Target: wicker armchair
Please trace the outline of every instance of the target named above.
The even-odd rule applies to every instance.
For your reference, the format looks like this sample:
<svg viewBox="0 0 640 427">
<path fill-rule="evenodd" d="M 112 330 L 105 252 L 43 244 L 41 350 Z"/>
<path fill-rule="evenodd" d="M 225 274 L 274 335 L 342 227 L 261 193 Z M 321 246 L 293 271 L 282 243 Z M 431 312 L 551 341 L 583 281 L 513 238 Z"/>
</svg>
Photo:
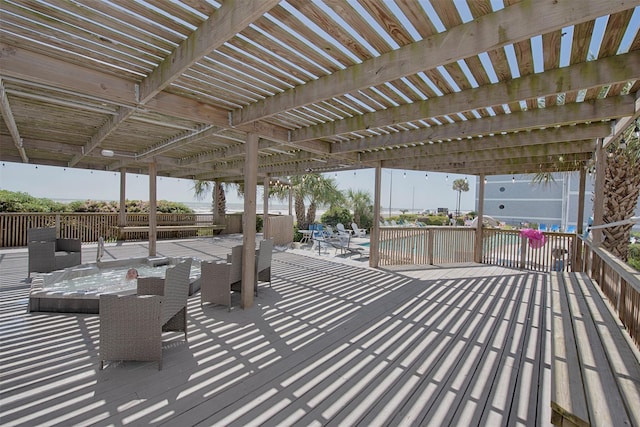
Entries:
<svg viewBox="0 0 640 427">
<path fill-rule="evenodd" d="M 271 286 L 271 266 L 273 247 L 273 241 L 274 240 L 270 239 L 260 241 L 259 248 L 257 253 L 256 264 L 256 275 L 257 281 L 265 282 L 269 282 Z"/>
<path fill-rule="evenodd" d="M 173 331 L 184 332 L 185 342 L 187 338 L 187 305 L 191 259 L 187 259 L 174 267 L 167 269 L 165 278 L 144 277 L 138 278 L 137 295 L 124 296 L 110 295 L 101 295 L 99 304 L 100 316 L 100 369 L 103 369 L 105 361 L 122 360 L 157 361 L 159 370 L 162 369 L 162 332 Z"/>
<path fill-rule="evenodd" d="M 227 257 L 227 263 L 213 262 L 201 262 L 201 288 L 200 293 L 202 306 L 204 302 L 227 306 L 230 311 L 231 305 L 231 291 L 241 292 L 242 288 L 242 253 L 243 247 L 240 245 L 232 248 L 232 252 Z M 273 240 L 262 240 L 256 253 L 255 267 L 256 265 L 254 288 L 255 296 L 258 292 L 258 281 L 271 282 L 271 263 L 273 247 Z"/>
<path fill-rule="evenodd" d="M 236 283 L 240 285 L 242 278 L 242 246 L 237 246 L 232 248 L 232 253 L 229 255 L 226 263 L 222 262 L 205 261 L 201 262 L 201 286 L 200 293 L 202 306 L 204 302 L 227 306 L 229 311 L 231 306 L 231 298 L 232 284 Z"/>
<path fill-rule="evenodd" d="M 27 230 L 28 248 L 28 278 L 32 272 L 47 273 L 52 271 L 74 266 L 81 264 L 81 241 L 78 239 L 60 239 L 56 238 L 56 228 L 32 228 Z"/>
</svg>

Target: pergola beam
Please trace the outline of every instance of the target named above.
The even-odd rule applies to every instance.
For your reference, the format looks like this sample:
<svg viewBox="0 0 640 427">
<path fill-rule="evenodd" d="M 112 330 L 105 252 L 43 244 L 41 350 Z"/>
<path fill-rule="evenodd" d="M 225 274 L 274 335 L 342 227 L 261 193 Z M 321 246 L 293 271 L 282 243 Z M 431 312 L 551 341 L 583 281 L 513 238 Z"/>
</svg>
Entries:
<svg viewBox="0 0 640 427">
<path fill-rule="evenodd" d="M 482 159 L 486 152 L 493 152 L 498 149 L 515 148 L 521 153 L 525 152 L 530 153 L 536 150 L 545 150 L 544 145 L 570 141 L 594 139 L 609 134 L 610 128 L 608 123 L 593 123 L 531 131 L 521 132 L 476 139 L 429 144 L 400 149 L 384 150 L 361 154 L 362 160 L 367 162 L 420 157 L 427 156 L 438 156 L 451 155 L 457 153 L 465 153 Z M 592 145 L 591 150 L 595 149 Z"/>
<path fill-rule="evenodd" d="M 508 82 L 486 85 L 476 88 L 399 106 L 340 120 L 294 130 L 291 134 L 292 141 L 302 141 L 376 128 L 393 124 L 404 123 L 479 109 L 545 96 L 554 95 L 588 87 L 596 87 L 636 79 L 640 74 L 640 51 L 634 51 L 627 54 L 576 64 L 563 68 L 525 76 Z"/>
<path fill-rule="evenodd" d="M 401 145 L 432 141 L 436 142 L 451 139 L 463 138 L 510 132 L 561 126 L 577 122 L 591 122 L 622 117 L 632 114 L 634 107 L 634 99 L 630 95 L 617 97 L 534 110 L 524 111 L 510 114 L 465 121 L 379 136 L 368 137 L 350 141 L 332 144 L 332 153 L 354 152 Z"/>
<path fill-rule="evenodd" d="M 594 139 L 546 144 L 541 144 L 529 146 L 527 152 L 529 156 L 523 156 L 523 151 L 516 147 L 512 147 L 489 150 L 482 150 L 477 153 L 470 154 L 469 152 L 446 153 L 401 159 L 395 158 L 382 162 L 385 167 L 401 168 L 406 165 L 421 164 L 427 163 L 437 165 L 447 165 L 477 163 L 492 163 L 507 159 L 537 157 L 535 158 L 550 157 L 554 157 L 555 159 L 576 153 L 593 153 L 595 146 Z"/>
<path fill-rule="evenodd" d="M 465 24 L 454 27 L 443 33 L 439 33 L 326 76 L 291 89 L 246 107 L 234 110 L 233 123 L 237 125 L 245 124 L 289 110 L 395 80 L 459 60 L 537 36 L 633 7 L 635 2 L 622 0 L 613 3 L 609 0 L 584 0 L 580 2 L 549 0 L 525 0 L 493 13 L 481 16 Z"/>
<path fill-rule="evenodd" d="M 486 161 L 480 162 L 471 161 L 463 162 L 433 162 L 428 159 L 418 159 L 412 162 L 405 162 L 400 166 L 387 162 L 382 162 L 382 167 L 386 168 L 422 171 L 476 175 L 483 173 L 487 175 L 519 174 L 576 170 L 576 162 L 583 163 L 591 160 L 594 153 L 586 152 L 582 153 L 567 154 L 562 161 L 556 158 L 550 158 L 550 156 L 537 156 L 516 158 L 498 159 L 492 162 L 491 168 L 487 168 Z"/>
<path fill-rule="evenodd" d="M 140 98 L 138 102 L 143 104 L 151 99 L 177 79 L 190 67 L 205 56 L 231 39 L 279 3 L 279 0 L 225 0 L 217 11 L 192 33 L 143 80 L 140 85 Z"/>
<path fill-rule="evenodd" d="M 14 117 L 11 108 L 4 85 L 4 82 L 0 76 L 0 100 L 1 114 L 6 125 L 13 140 L 13 142 L 18 152 L 23 163 L 29 163 L 29 159 L 23 146 L 23 141 L 21 137 Z"/>
<path fill-rule="evenodd" d="M 73 157 L 69 163 L 69 167 L 74 167 L 86 156 L 90 154 L 93 150 L 101 145 L 103 141 L 117 129 L 119 125 L 128 119 L 134 112 L 134 108 L 123 107 L 119 107 L 116 116 L 111 115 L 95 133 L 91 137 L 88 142 L 84 145 L 81 153 Z"/>
<path fill-rule="evenodd" d="M 134 82 L 103 72 L 23 49 L 0 42 L 0 68 L 5 77 L 37 83 L 55 90 L 62 90 L 110 104 L 134 108 L 138 105 L 136 94 L 139 86 Z M 144 105 L 145 109 L 173 117 L 229 128 L 228 111 L 190 98 L 162 91 Z M 275 141 L 289 142 L 290 134 L 287 129 L 267 123 L 258 122 L 235 129 L 245 132 L 250 131 Z"/>
</svg>

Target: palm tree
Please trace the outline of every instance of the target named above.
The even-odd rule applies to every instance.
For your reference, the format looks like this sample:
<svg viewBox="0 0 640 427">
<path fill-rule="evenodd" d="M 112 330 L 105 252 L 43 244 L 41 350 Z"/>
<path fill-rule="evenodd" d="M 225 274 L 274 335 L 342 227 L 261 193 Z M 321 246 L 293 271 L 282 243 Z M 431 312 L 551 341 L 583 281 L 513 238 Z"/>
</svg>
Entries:
<svg viewBox="0 0 640 427">
<path fill-rule="evenodd" d="M 603 223 L 606 224 L 630 219 L 634 215 L 640 193 L 640 143 L 636 132 L 637 124 L 628 128 L 619 141 L 610 145 L 610 149 L 605 170 Z M 633 224 L 626 224 L 601 229 L 604 237 L 602 247 L 626 262 L 628 257 L 630 234 Z M 553 181 L 552 172 L 542 172 L 534 175 L 533 182 L 547 184 Z M 624 140 L 624 144 L 620 143 Z"/>
<path fill-rule="evenodd" d="M 224 185 L 219 180 L 215 186 L 213 181 L 194 180 L 194 188 L 193 186 L 195 197 L 199 200 L 204 199 L 205 195 L 211 192 L 212 196 L 212 211 L 214 215 L 214 223 L 221 223 L 224 218 L 226 211 L 226 198 Z M 218 195 L 218 204 L 215 206 L 216 196 L 216 191 Z"/>
<path fill-rule="evenodd" d="M 463 191 L 465 192 L 469 191 L 468 179 L 457 179 L 453 182 L 453 186 L 452 188 L 453 190 L 458 192 L 457 204 L 456 211 L 456 217 L 459 216 L 460 210 L 460 204 L 461 194 Z"/>
<path fill-rule="evenodd" d="M 353 212 L 353 220 L 360 228 L 370 228 L 373 215 L 372 203 L 373 204 L 371 197 L 369 193 L 361 190 L 356 191 L 349 189 L 347 193 L 347 199 L 350 207 Z"/>
<path fill-rule="evenodd" d="M 635 130 L 639 128 L 636 122 L 636 126 L 631 126 L 624 134 L 622 139 L 617 142 L 606 164 L 604 186 L 604 205 L 603 220 L 604 224 L 633 218 L 640 194 L 640 142 Z M 603 228 L 603 248 L 626 262 L 628 258 L 630 235 L 633 223 Z"/>
<path fill-rule="evenodd" d="M 299 229 L 304 229 L 309 227 L 307 226 L 315 221 L 316 210 L 318 206 L 328 205 L 332 206 L 344 201 L 344 197 L 337 187 L 335 181 L 331 178 L 327 178 L 319 174 L 310 174 L 306 175 L 290 177 L 290 181 L 293 189 L 296 219 L 297 224 Z M 308 201 L 308 211 L 305 206 Z"/>
</svg>

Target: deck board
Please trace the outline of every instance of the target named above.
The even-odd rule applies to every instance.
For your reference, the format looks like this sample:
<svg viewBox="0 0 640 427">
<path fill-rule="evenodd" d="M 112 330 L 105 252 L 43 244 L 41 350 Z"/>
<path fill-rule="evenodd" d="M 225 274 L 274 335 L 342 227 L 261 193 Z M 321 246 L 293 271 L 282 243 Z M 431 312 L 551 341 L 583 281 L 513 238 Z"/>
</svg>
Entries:
<svg viewBox="0 0 640 427">
<path fill-rule="evenodd" d="M 273 255 L 272 286 L 262 284 L 253 309 L 200 306 L 199 293 L 189 298 L 188 344 L 179 335 L 166 335 L 161 372 L 154 363 L 130 362 L 109 364 L 104 371 L 98 371 L 99 316 L 27 312 L 26 252 L 4 250 L 0 252 L 1 283 L 0 328 L 0 422 L 4 425 L 306 425 L 549 425 L 549 300 L 545 274 L 472 264 L 461 266 L 423 266 L 401 269 L 369 269 L 366 262 L 300 250 L 278 251 Z M 192 255 L 204 259 L 222 259 L 239 238 L 225 236 L 158 242 L 158 254 L 176 256 Z M 142 242 L 107 246 L 104 259 L 145 256 L 148 249 Z M 95 258 L 95 247 L 83 245 L 83 262 Z"/>
</svg>

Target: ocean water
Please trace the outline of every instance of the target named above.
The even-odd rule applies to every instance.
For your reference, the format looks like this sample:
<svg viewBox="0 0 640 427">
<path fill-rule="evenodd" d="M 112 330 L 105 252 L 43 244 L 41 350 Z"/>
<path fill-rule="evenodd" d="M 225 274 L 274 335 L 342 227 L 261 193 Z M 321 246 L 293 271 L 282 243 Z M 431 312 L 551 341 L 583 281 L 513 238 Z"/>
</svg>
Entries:
<svg viewBox="0 0 640 427">
<path fill-rule="evenodd" d="M 204 201 L 200 202 L 180 202 L 194 210 L 195 213 L 201 214 L 212 213 L 212 205 L 211 201 Z M 269 203 L 269 212 L 273 214 L 288 214 L 289 210 L 288 205 L 284 204 Z M 244 203 L 227 203 L 227 213 L 244 212 Z M 55 201 L 67 204 L 79 199 L 52 199 Z M 263 205 L 261 202 L 256 204 L 256 213 L 263 213 Z M 323 211 L 319 211 L 318 219 L 322 212 Z"/>
<path fill-rule="evenodd" d="M 212 206 L 210 202 L 185 202 L 184 204 L 193 209 L 195 213 L 212 213 Z M 288 214 L 289 210 L 288 205 L 276 204 L 269 203 L 269 212 L 273 214 Z M 244 207 L 243 203 L 227 203 L 226 213 L 244 212 Z M 259 202 L 256 206 L 256 213 L 263 213 L 263 204 Z"/>
</svg>

